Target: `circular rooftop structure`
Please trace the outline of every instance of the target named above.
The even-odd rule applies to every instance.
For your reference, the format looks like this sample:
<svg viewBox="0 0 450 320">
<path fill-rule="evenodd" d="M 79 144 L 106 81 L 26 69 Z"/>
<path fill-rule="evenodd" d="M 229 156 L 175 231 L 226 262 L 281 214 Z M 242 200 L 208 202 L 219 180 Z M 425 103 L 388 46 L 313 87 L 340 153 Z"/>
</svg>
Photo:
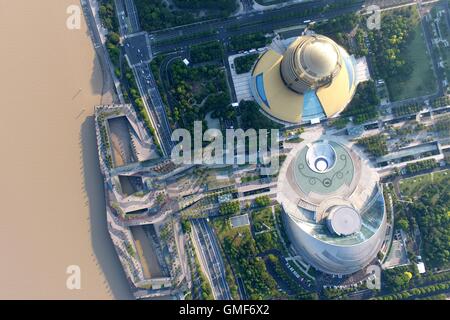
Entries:
<svg viewBox="0 0 450 320">
<path fill-rule="evenodd" d="M 314 39 L 314 41 L 307 42 L 298 52 L 297 58 L 299 59 L 303 69 L 308 72 L 310 76 L 320 78 L 331 76 L 333 75 L 338 67 L 339 57 L 339 49 L 328 40 L 318 39 Z"/>
<path fill-rule="evenodd" d="M 360 231 L 361 227 L 361 220 L 360 216 L 356 210 L 350 207 L 341 206 L 336 209 L 332 211 L 328 217 L 328 224 L 330 231 L 334 232 L 337 236 L 348 236 Z"/>
<path fill-rule="evenodd" d="M 363 268 L 375 259 L 385 239 L 386 227 L 386 215 L 384 198 L 377 171 L 366 162 L 352 148 L 349 142 L 339 137 L 331 136 L 323 136 L 322 140 L 312 141 L 305 135 L 305 140 L 294 147 L 287 156 L 280 170 L 277 185 L 277 199 L 284 211 L 283 217 L 288 235 L 295 249 L 309 264 L 326 273 L 342 275 L 353 273 Z"/>
<path fill-rule="evenodd" d="M 324 173 L 330 170 L 334 167 L 336 160 L 336 153 L 332 146 L 328 143 L 320 142 L 322 143 L 316 143 L 311 146 L 308 150 L 306 156 L 306 161 L 310 169 L 316 172 L 320 173 Z"/>
<path fill-rule="evenodd" d="M 300 189 L 305 195 L 314 194 L 322 196 L 332 194 L 340 189 L 345 190 L 350 190 L 355 176 L 355 166 L 351 155 L 348 150 L 338 143 L 331 141 L 318 141 L 306 145 L 295 157 L 295 164 L 292 169 L 295 182 Z"/>
<path fill-rule="evenodd" d="M 252 72 L 251 90 L 254 97 L 263 110 L 276 120 L 281 122 L 294 123 L 304 122 L 336 116 L 346 107 L 353 97 L 357 85 L 356 60 L 330 38 L 316 34 L 312 34 L 286 40 L 274 45 L 259 58 Z"/>
<path fill-rule="evenodd" d="M 328 86 L 338 74 L 341 70 L 342 60 L 340 49 L 334 41 L 324 36 L 318 35 L 300 37 L 298 41 L 294 41 L 284 54 L 281 64 L 281 75 L 288 88 L 299 94 L 304 94 L 311 90 L 316 90 L 321 87 Z"/>
</svg>

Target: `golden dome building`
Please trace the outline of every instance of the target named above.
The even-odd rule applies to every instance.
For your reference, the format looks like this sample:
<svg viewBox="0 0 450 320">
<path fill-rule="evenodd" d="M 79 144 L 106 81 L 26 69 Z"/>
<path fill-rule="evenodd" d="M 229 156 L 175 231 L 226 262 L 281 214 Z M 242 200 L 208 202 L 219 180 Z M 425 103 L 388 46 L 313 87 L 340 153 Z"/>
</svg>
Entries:
<svg viewBox="0 0 450 320">
<path fill-rule="evenodd" d="M 297 37 L 282 53 L 283 48 L 278 50 L 273 46 L 259 58 L 252 72 L 250 88 L 254 97 L 265 113 L 279 122 L 287 123 L 318 122 L 319 120 L 336 116 L 345 108 L 352 99 L 358 84 L 355 59 L 331 39 L 321 35 L 314 34 Z"/>
</svg>

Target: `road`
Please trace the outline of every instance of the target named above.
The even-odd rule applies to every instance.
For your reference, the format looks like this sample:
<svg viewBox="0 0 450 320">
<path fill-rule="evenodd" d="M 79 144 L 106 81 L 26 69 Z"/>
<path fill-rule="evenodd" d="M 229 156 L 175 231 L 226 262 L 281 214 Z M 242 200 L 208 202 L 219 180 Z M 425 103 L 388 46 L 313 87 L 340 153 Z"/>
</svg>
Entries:
<svg viewBox="0 0 450 320">
<path fill-rule="evenodd" d="M 82 0 L 81 3 L 83 12 L 93 44 L 100 62 L 102 69 L 103 75 L 103 79 L 112 79 L 118 99 L 120 103 L 124 103 L 124 100 L 120 85 L 120 83 L 114 74 L 114 68 L 112 65 L 109 54 L 105 46 L 104 40 L 101 35 L 101 28 L 100 22 L 95 19 L 94 13 L 97 8 L 92 4 L 90 0 Z"/>
<path fill-rule="evenodd" d="M 134 4 L 133 0 L 124 0 L 125 2 L 125 6 L 131 27 L 132 33 L 135 33 L 140 31 L 139 17 L 138 16 L 137 10 Z"/>
<path fill-rule="evenodd" d="M 202 218 L 203 219 L 197 219 L 191 220 L 194 238 L 200 251 L 200 257 L 203 266 L 210 282 L 214 297 L 217 300 L 232 300 L 230 289 L 226 281 L 225 268 L 217 241 L 217 240 L 213 232 L 206 219 Z"/>
<path fill-rule="evenodd" d="M 170 156 L 173 145 L 171 138 L 172 131 L 168 121 L 165 108 L 155 80 L 149 65 L 153 55 L 146 32 L 141 32 L 136 8 L 132 0 L 116 0 L 116 8 L 119 19 L 120 30 L 123 41 L 125 52 L 128 58 L 128 61 L 133 71 L 141 97 L 150 117 L 157 138 L 164 156 Z"/>
<path fill-rule="evenodd" d="M 189 258 L 187 257 L 185 247 L 186 249 L 185 242 L 185 235 L 182 229 L 179 216 L 176 216 L 177 220 L 174 224 L 174 237 L 176 242 L 176 246 L 178 251 L 178 255 L 182 271 L 186 280 L 188 284 L 192 282 L 190 269 L 189 268 L 187 260 Z"/>
<path fill-rule="evenodd" d="M 144 63 L 133 67 L 133 68 L 140 93 L 144 100 L 145 104 L 148 108 L 149 113 L 156 125 L 154 129 L 159 137 L 162 150 L 165 156 L 170 156 L 173 145 L 171 138 L 172 132 L 167 117 L 164 105 L 155 80 L 148 63 Z"/>
<path fill-rule="evenodd" d="M 131 0 L 115 0 L 115 4 L 118 18 L 120 26 L 119 25 L 120 35 L 127 35 L 139 32 L 140 31 L 140 27 L 138 13 L 133 1 Z"/>
<path fill-rule="evenodd" d="M 321 8 L 334 1 L 319 1 L 307 2 L 268 11 L 248 14 L 220 20 L 215 20 L 167 29 L 153 32 L 151 36 L 153 40 L 152 46 L 154 51 L 158 53 L 174 51 L 181 48 L 205 42 L 216 41 L 227 42 L 230 37 L 259 32 L 272 33 L 274 30 L 294 25 L 302 24 L 305 19 L 319 21 L 333 18 L 342 15 L 360 10 L 364 1 L 358 1 L 354 4 L 343 8 L 333 9 L 325 13 L 315 13 L 302 17 L 306 11 Z"/>
<path fill-rule="evenodd" d="M 119 23 L 119 31 L 121 35 L 125 35 L 129 33 L 128 30 L 128 25 L 125 21 L 127 18 L 127 13 L 126 13 L 124 4 L 123 0 L 115 0 L 115 4 L 117 16 Z"/>
<path fill-rule="evenodd" d="M 153 75 L 148 65 L 154 53 L 181 51 L 193 44 L 216 40 L 224 43 L 226 48 L 230 37 L 255 32 L 272 32 L 276 29 L 301 23 L 304 18 L 298 18 L 308 12 L 313 13 L 315 9 L 324 7 L 333 3 L 335 1 L 323 0 L 303 3 L 263 12 L 251 13 L 224 19 L 218 19 L 181 26 L 154 32 L 150 37 L 144 32 L 140 32 L 137 10 L 132 0 L 116 0 L 120 29 L 124 38 L 125 50 L 135 74 L 140 93 L 151 118 L 155 131 L 163 152 L 165 156 L 169 156 L 173 145 L 171 138 L 171 130 L 163 103 Z M 320 13 L 308 15 L 307 19 L 315 21 L 330 19 L 348 13 L 358 11 L 365 1 L 355 1 L 355 4 L 342 8 L 332 9 L 324 14 Z M 293 18 L 279 19 L 284 14 Z M 208 34 L 195 38 L 195 34 L 206 33 Z M 231 90 L 232 96 L 235 101 L 235 92 Z M 154 41 L 151 47 L 149 43 L 150 38 Z M 234 52 L 226 52 L 230 54 Z"/>
</svg>

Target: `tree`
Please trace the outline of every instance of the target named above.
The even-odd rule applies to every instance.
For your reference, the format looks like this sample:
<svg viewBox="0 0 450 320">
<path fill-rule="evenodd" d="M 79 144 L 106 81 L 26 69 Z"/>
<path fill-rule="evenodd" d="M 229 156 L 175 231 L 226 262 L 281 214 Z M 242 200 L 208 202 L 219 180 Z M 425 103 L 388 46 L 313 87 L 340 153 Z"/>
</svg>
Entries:
<svg viewBox="0 0 450 320">
<path fill-rule="evenodd" d="M 249 55 L 242 56 L 235 58 L 234 63 L 235 69 L 237 74 L 247 73 L 247 72 L 251 71 L 252 68 L 255 62 L 258 58 L 259 54 L 253 54 Z"/>
<path fill-rule="evenodd" d="M 120 42 L 120 35 L 118 33 L 114 32 L 110 32 L 108 35 L 108 40 L 115 45 L 118 45 Z"/>
<path fill-rule="evenodd" d="M 360 124 L 365 122 L 369 120 L 375 119 L 378 115 L 378 106 L 380 101 L 377 95 L 376 90 L 375 84 L 372 80 L 364 83 L 359 84 L 354 97 L 349 105 L 343 113 L 343 116 L 348 117 L 353 117 L 353 122 L 356 124 Z"/>
<path fill-rule="evenodd" d="M 265 37 L 264 33 L 252 33 L 254 34 L 250 34 L 235 36 L 231 37 L 230 42 L 230 46 L 231 50 L 238 51 L 253 49 L 255 49 L 263 47 L 270 41 L 270 39 Z"/>
<path fill-rule="evenodd" d="M 115 11 L 115 7 L 114 0 L 100 0 L 99 11 L 100 20 L 101 20 L 103 26 L 111 32 L 117 32 L 118 30 L 118 24 L 117 17 Z"/>
<path fill-rule="evenodd" d="M 387 139 L 385 135 L 381 134 L 382 135 L 376 135 L 368 137 L 365 137 L 358 140 L 358 144 L 362 146 L 366 149 L 368 153 L 376 157 L 379 157 L 384 155 L 388 153 L 388 148 L 386 143 Z"/>
<path fill-rule="evenodd" d="M 242 100 L 239 105 L 239 112 L 241 116 L 242 129 L 246 130 L 252 128 L 256 130 L 263 129 L 281 128 L 281 125 L 272 121 L 265 116 L 259 111 L 260 107 L 255 101 L 251 101 Z"/>
<path fill-rule="evenodd" d="M 398 225 L 402 230 L 407 231 L 409 230 L 409 223 L 407 219 L 403 218 L 398 221 Z"/>
<path fill-rule="evenodd" d="M 411 280 L 413 276 L 411 272 L 407 271 L 405 273 L 404 271 L 405 278 L 409 283 L 409 280 Z"/>
<path fill-rule="evenodd" d="M 269 196 L 260 196 L 255 199 L 255 202 L 258 207 L 266 207 L 271 204 L 271 200 Z"/>
<path fill-rule="evenodd" d="M 184 233 L 190 233 L 191 231 L 191 225 L 190 221 L 186 219 L 182 219 L 181 222 L 182 229 Z"/>
<path fill-rule="evenodd" d="M 191 55 L 191 59 L 192 63 L 200 63 L 217 60 L 222 60 L 223 56 L 223 48 L 220 42 L 215 41 L 206 43 L 200 45 L 192 46 L 190 49 Z"/>
<path fill-rule="evenodd" d="M 411 279 L 409 275 L 412 273 L 406 272 L 405 272 L 401 274 L 396 276 L 394 280 L 395 285 L 398 287 L 405 287 L 409 281 Z M 412 278 L 412 275 L 411 276 Z"/>
<path fill-rule="evenodd" d="M 194 9 L 201 10 L 215 10 L 224 12 L 225 17 L 237 9 L 237 2 L 234 0 L 174 0 L 177 7 L 190 10 Z"/>
<path fill-rule="evenodd" d="M 230 202 L 222 203 L 219 208 L 219 210 L 220 214 L 224 215 L 231 214 L 235 214 L 239 212 L 240 208 L 240 206 L 239 201 L 232 201 Z"/>
</svg>

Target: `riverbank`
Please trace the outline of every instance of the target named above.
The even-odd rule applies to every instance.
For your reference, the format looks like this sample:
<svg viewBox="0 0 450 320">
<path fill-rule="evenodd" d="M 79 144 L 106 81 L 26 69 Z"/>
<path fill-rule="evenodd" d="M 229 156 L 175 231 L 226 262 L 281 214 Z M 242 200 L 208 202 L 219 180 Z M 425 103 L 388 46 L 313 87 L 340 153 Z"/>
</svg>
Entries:
<svg viewBox="0 0 450 320">
<path fill-rule="evenodd" d="M 0 267 L 0 299 L 95 299 L 132 298 L 124 274 L 107 231 L 102 177 L 98 166 L 93 115 L 94 105 L 112 102 L 110 81 L 103 81 L 102 71 L 86 28 L 83 17 L 81 30 L 70 30 L 66 28 L 67 10 L 68 5 L 79 5 L 78 0 L 56 0 L 34 1 L 18 0 L 0 2 L 0 35 L 3 40 L 0 61 L 3 76 L 0 80 L 0 92 L 3 124 L 0 128 L 1 143 L 3 150 L 0 164 L 3 172 L 0 187 L 1 196 L 0 249 L 2 253 L 2 263 Z M 81 290 L 67 290 L 66 285 L 66 267 L 77 264 L 81 269 Z"/>
</svg>

